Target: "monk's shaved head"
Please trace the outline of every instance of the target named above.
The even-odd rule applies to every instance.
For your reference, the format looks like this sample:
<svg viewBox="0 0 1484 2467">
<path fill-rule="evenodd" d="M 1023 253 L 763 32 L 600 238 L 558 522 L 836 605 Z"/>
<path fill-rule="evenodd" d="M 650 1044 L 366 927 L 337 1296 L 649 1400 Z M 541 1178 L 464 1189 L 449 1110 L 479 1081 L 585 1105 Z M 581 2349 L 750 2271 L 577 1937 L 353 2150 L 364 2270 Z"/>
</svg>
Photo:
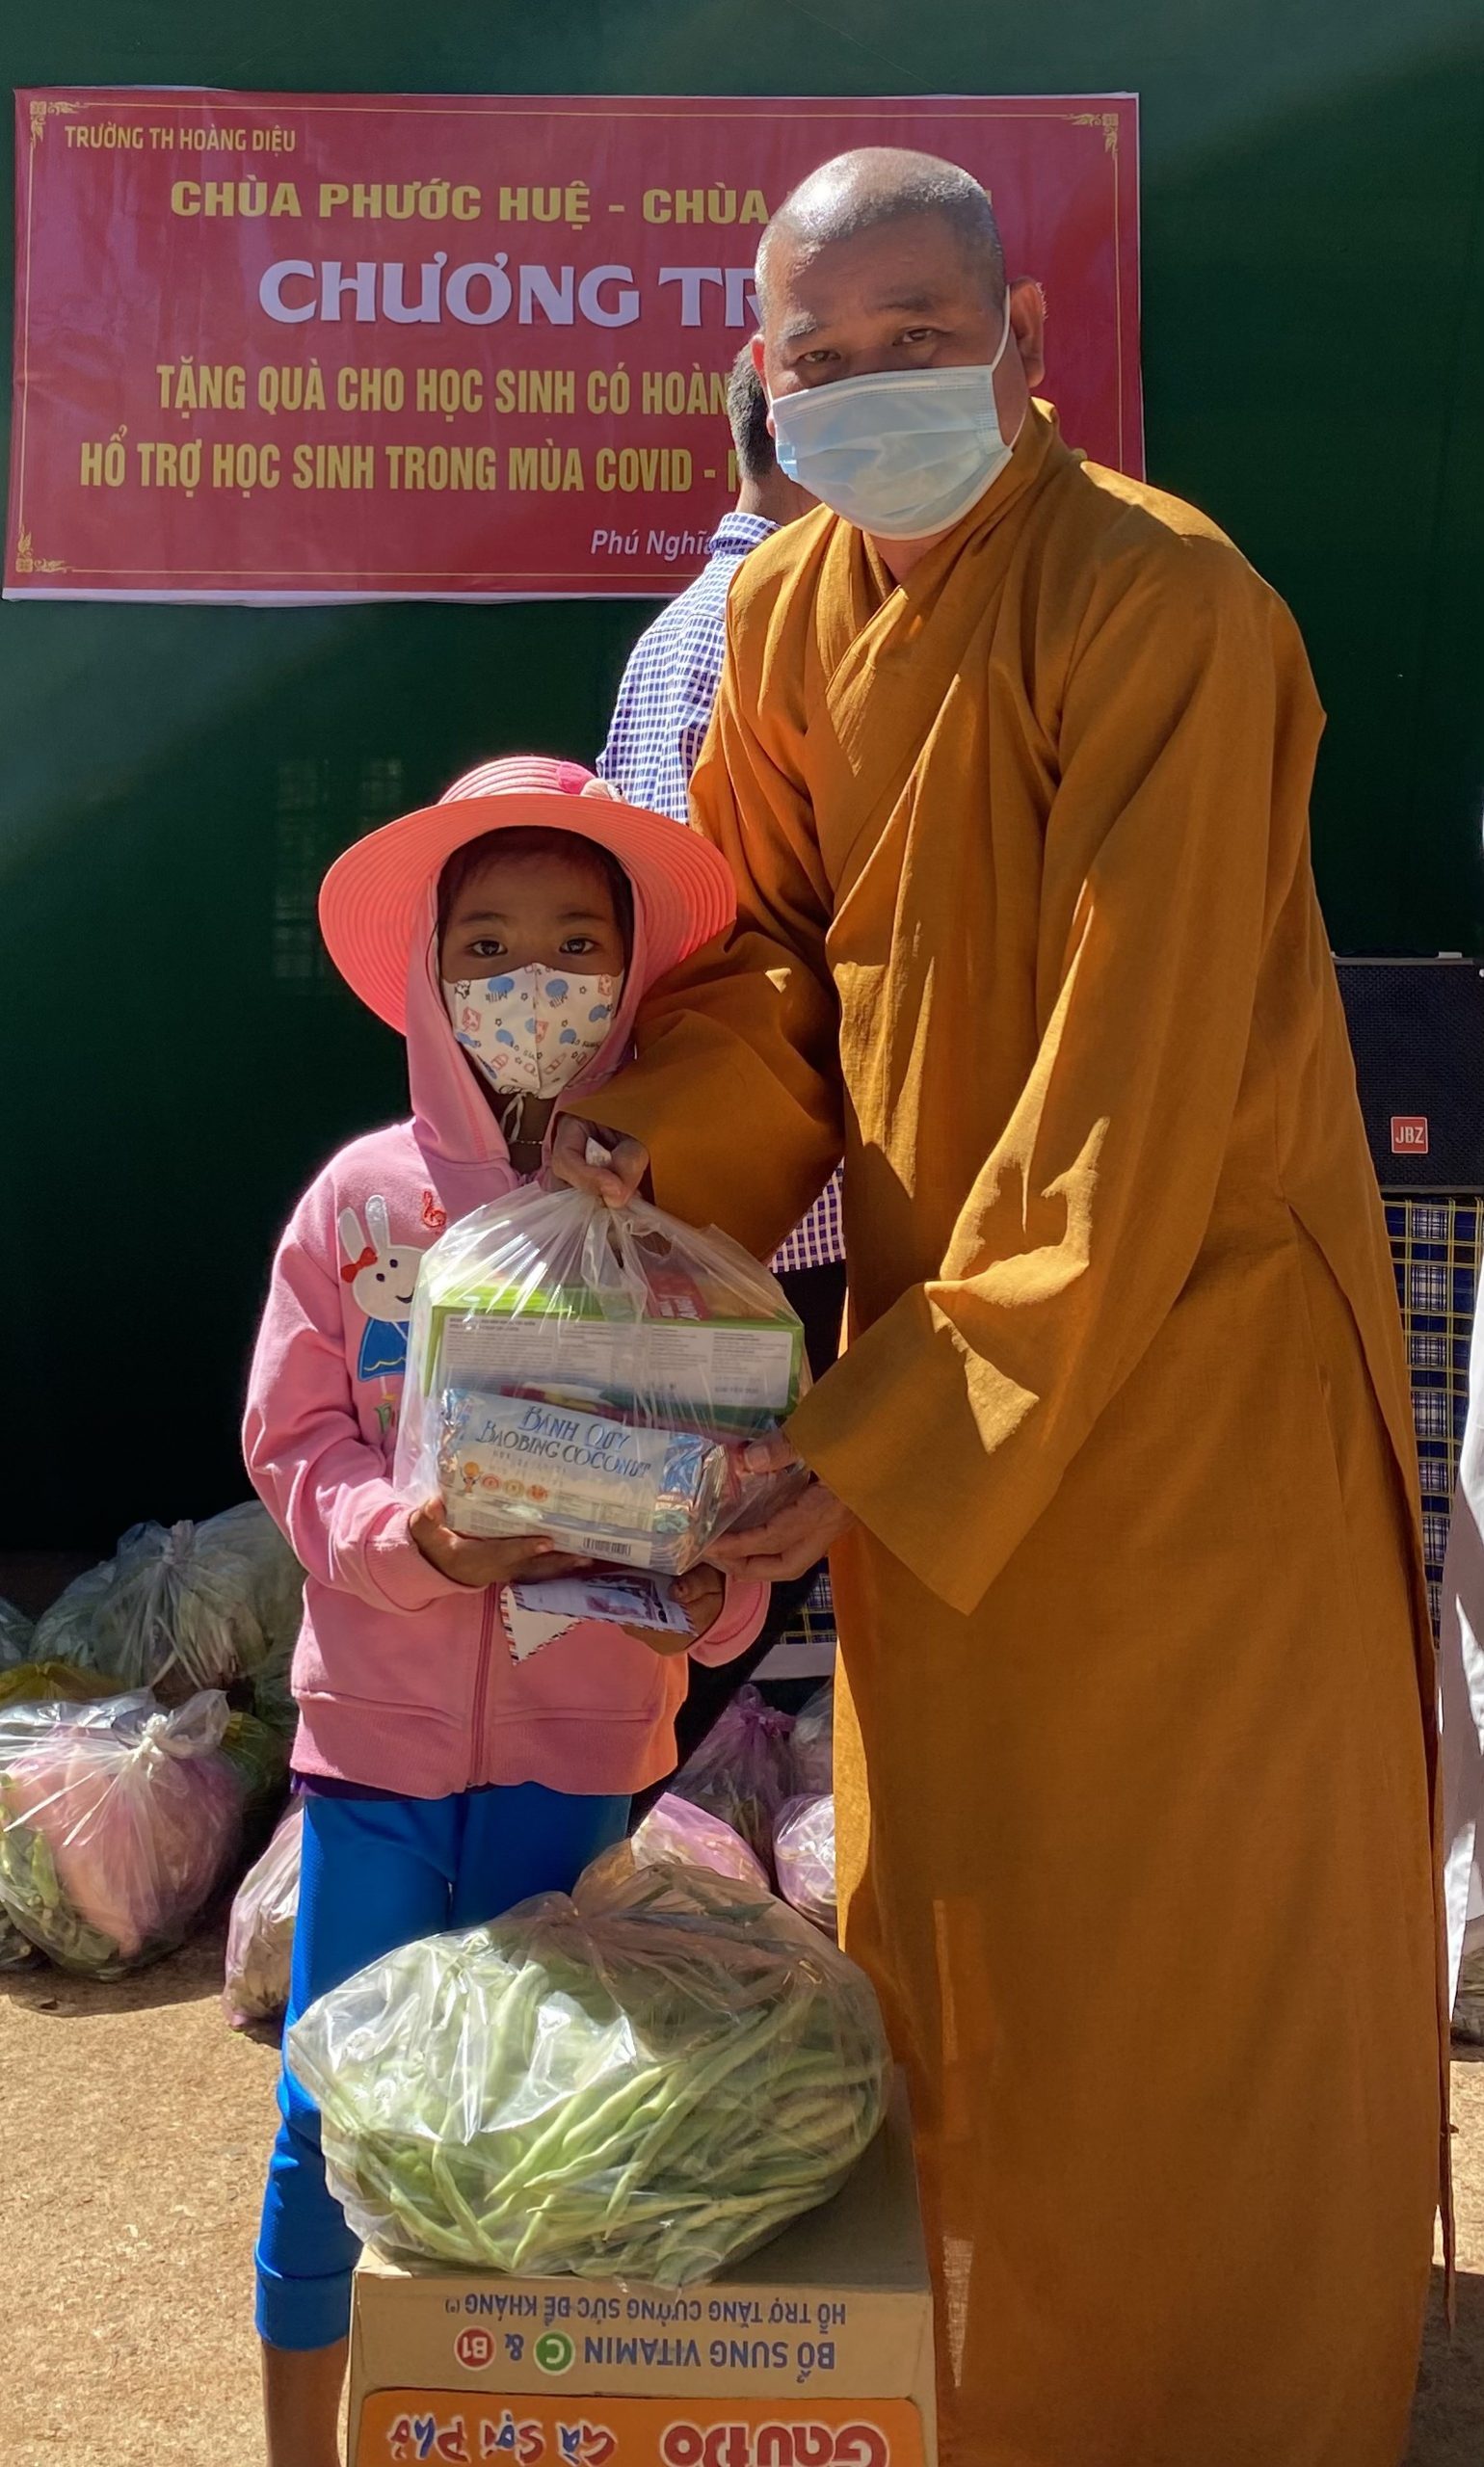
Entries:
<svg viewBox="0 0 1484 2467">
<path fill-rule="evenodd" d="M 932 215 L 949 226 L 996 305 L 1004 296 L 1006 279 L 1004 252 L 989 196 L 967 171 L 942 159 L 908 149 L 869 146 L 839 155 L 813 172 L 789 194 L 763 234 L 757 257 L 756 279 L 760 302 L 766 306 L 769 264 L 785 245 L 789 255 L 811 257 L 820 248 L 908 218 Z"/>
</svg>

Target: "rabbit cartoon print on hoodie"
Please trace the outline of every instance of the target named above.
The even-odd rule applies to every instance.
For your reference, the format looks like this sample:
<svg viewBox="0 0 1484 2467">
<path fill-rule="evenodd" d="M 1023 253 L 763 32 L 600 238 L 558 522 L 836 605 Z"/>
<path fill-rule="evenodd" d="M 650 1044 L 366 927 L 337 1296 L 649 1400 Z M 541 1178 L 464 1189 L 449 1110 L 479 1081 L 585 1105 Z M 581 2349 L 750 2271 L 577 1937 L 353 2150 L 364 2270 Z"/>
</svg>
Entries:
<svg viewBox="0 0 1484 2467">
<path fill-rule="evenodd" d="M 356 1372 L 361 1382 L 401 1376 L 405 1373 L 411 1308 L 423 1250 L 407 1243 L 392 1244 L 386 1199 L 378 1192 L 365 1201 L 365 1232 L 354 1207 L 342 1207 L 337 1224 L 346 1259 L 339 1271 L 354 1303 L 365 1315 Z"/>
</svg>

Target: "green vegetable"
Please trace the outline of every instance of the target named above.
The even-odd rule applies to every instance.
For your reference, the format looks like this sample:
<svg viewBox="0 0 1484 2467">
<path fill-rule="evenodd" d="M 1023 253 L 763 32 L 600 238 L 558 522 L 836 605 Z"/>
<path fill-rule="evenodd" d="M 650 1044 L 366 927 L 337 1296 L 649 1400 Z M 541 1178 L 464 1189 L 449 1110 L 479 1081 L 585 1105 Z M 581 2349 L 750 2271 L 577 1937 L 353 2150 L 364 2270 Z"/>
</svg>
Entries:
<svg viewBox="0 0 1484 2467">
<path fill-rule="evenodd" d="M 288 1779 L 288 1747 L 280 1733 L 253 1714 L 235 1711 L 228 1714 L 221 1742 L 221 1751 L 237 1773 L 243 1789 L 245 1805 L 252 1811 L 275 1801 Z"/>
<path fill-rule="evenodd" d="M 76 1910 L 60 1884 L 51 1851 L 41 1834 L 8 1810 L 5 1784 L 0 1780 L 0 1899 L 25 1912 L 25 1936 L 62 1967 L 106 1979 L 121 1976 L 130 1966 L 120 1956 L 117 1943 L 89 1924 Z M 13 1931 L 19 1935 L 11 1907 L 5 1911 Z"/>
<path fill-rule="evenodd" d="M 534 2275 L 568 2272 L 679 2286 L 715 2272 L 837 2190 L 883 2121 L 890 2071 L 879 2011 L 865 1976 L 796 1915 L 753 1884 L 672 1862 L 647 1867 L 600 1860 L 570 1899 L 544 1896 L 490 1925 L 418 1942 L 390 1954 L 315 2003 L 289 2032 L 290 2064 L 319 2107 L 331 2185 L 365 2239 L 433 2260 Z"/>
<path fill-rule="evenodd" d="M 0 1973 L 12 1972 L 31 1967 L 39 1963 L 41 1958 L 38 1950 L 0 1908 Z"/>
</svg>

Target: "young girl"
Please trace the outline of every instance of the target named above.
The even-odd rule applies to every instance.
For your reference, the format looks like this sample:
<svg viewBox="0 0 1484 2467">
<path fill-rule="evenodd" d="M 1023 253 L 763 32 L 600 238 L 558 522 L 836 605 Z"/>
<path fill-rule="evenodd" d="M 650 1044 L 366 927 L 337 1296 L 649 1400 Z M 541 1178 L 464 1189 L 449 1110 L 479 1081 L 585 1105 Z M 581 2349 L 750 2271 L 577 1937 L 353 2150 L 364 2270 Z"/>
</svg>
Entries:
<svg viewBox="0 0 1484 2467">
<path fill-rule="evenodd" d="M 414 1937 L 489 1919 L 535 1892 L 569 1889 L 590 1858 L 623 1833 L 630 1796 L 669 1771 L 686 1673 L 673 1638 L 581 1623 L 517 1666 L 500 1619 L 499 1586 L 573 1567 L 549 1542 L 475 1539 L 452 1532 L 436 1499 L 410 1512 L 388 1480 L 419 1256 L 443 1227 L 542 1169 L 558 1101 L 596 1089 L 629 1052 L 631 1021 L 648 984 L 727 928 L 734 909 L 729 874 L 716 851 L 668 819 L 615 803 L 580 765 L 516 757 L 469 773 L 441 801 L 355 844 L 330 870 L 320 899 L 326 945 L 356 994 L 407 1037 L 413 1119 L 351 1142 L 301 1200 L 279 1248 L 252 1371 L 244 1445 L 252 1479 L 308 1571 L 293 1683 L 301 1715 L 293 1764 L 305 1800 L 303 1871 L 289 2017 L 383 1953 Z M 256 2260 L 269 2467 L 333 2467 L 356 2242 L 325 2182 L 316 2112 L 285 2068 Z M 746 1649 L 761 1625 L 767 1593 L 701 1568 L 678 1583 L 700 1659 L 719 1662 Z"/>
</svg>

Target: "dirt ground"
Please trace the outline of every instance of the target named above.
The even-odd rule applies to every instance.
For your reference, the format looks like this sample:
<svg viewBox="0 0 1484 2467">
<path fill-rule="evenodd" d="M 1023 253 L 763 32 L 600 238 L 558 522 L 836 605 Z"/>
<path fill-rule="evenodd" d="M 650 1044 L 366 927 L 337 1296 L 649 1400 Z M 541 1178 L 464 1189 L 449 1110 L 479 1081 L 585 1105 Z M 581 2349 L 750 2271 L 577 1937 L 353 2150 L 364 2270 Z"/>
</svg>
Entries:
<svg viewBox="0 0 1484 2467">
<path fill-rule="evenodd" d="M 0 1978 L 0 2068 L 5 2110 L 3 2234 L 7 2378 L 0 2446 L 6 2467 L 259 2467 L 254 2352 L 250 2327 L 251 2255 L 265 2153 L 274 2121 L 275 2045 L 228 2030 L 219 2006 L 221 1939 L 204 1938 L 166 1964 L 114 1986 L 98 1987 L 40 1971 Z M 1484 2458 L 1484 2061 L 1455 2064 L 1461 2269 L 1458 2332 L 1450 2346 L 1434 2304 L 1407 2467 L 1477 2467 Z"/>
</svg>

